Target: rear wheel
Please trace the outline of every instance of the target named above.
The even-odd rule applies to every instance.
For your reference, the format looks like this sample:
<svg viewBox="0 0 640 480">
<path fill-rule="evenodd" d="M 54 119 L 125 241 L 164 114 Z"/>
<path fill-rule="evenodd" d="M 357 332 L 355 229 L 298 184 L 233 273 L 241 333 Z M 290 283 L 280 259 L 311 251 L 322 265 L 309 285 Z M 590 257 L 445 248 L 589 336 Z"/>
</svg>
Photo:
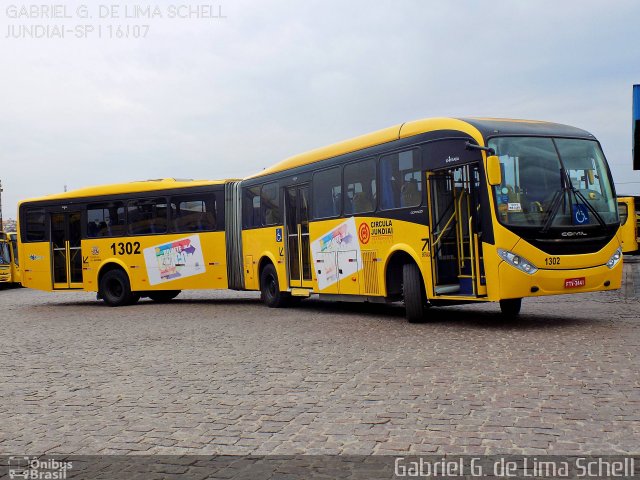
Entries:
<svg viewBox="0 0 640 480">
<path fill-rule="evenodd" d="M 417 265 L 413 263 L 408 263 L 403 266 L 403 283 L 402 288 L 407 320 L 412 323 L 420 322 L 424 320 L 425 306 L 425 298 L 420 271 Z"/>
<path fill-rule="evenodd" d="M 516 299 L 512 299 L 500 300 L 500 306 L 502 314 L 507 317 L 515 317 L 519 315 L 521 308 L 522 301 L 521 297 Z"/>
<path fill-rule="evenodd" d="M 261 272 L 260 279 L 261 299 L 269 308 L 278 308 L 287 306 L 290 302 L 290 296 L 288 292 L 281 292 L 279 286 L 278 278 L 276 270 L 272 264 L 267 264 Z"/>
<path fill-rule="evenodd" d="M 131 291 L 130 283 L 127 275 L 122 269 L 114 269 L 105 273 L 100 280 L 99 291 L 99 295 L 107 305 L 113 307 L 129 305 L 136 303 L 139 299 L 140 295 Z"/>
<path fill-rule="evenodd" d="M 169 291 L 158 291 L 150 292 L 146 295 L 153 301 L 159 303 L 165 303 L 169 302 L 179 295 L 182 292 L 179 290 L 171 290 Z"/>
</svg>

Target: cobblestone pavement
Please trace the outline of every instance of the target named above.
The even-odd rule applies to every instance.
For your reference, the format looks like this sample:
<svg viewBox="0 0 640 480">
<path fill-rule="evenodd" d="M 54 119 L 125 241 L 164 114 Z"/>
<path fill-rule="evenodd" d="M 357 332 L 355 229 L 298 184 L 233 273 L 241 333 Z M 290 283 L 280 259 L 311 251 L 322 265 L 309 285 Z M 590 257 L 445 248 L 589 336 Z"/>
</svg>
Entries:
<svg viewBox="0 0 640 480">
<path fill-rule="evenodd" d="M 275 310 L 263 307 L 255 293 L 219 292 L 185 292 L 173 303 L 164 306 L 145 301 L 131 307 L 113 309 L 104 306 L 87 293 L 46 293 L 22 289 L 0 291 L 0 453 L 5 454 L 231 454 L 304 453 L 315 454 L 478 453 L 555 454 L 640 452 L 640 313 L 634 284 L 638 275 L 627 266 L 627 285 L 619 292 L 527 299 L 520 320 L 503 320 L 496 304 L 430 309 L 431 322 L 417 325 L 405 323 L 402 307 L 330 303 L 310 300 L 293 309 Z"/>
</svg>

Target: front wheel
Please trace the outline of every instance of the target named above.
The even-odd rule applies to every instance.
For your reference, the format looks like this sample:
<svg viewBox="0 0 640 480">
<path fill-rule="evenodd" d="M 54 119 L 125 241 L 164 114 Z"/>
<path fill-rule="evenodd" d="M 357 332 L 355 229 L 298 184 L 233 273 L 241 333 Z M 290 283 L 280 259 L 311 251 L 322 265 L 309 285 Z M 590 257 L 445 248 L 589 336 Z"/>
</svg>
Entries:
<svg viewBox="0 0 640 480">
<path fill-rule="evenodd" d="M 515 317 L 519 315 L 521 308 L 522 301 L 521 297 L 516 299 L 510 299 L 500 300 L 500 306 L 502 314 L 507 317 Z"/>
<path fill-rule="evenodd" d="M 290 298 L 288 292 L 281 292 L 279 286 L 278 278 L 276 270 L 272 264 L 268 264 L 262 271 L 260 277 L 261 300 L 270 308 L 278 308 L 288 306 Z"/>
<path fill-rule="evenodd" d="M 131 290 L 129 279 L 127 275 L 123 270 L 118 269 L 114 269 L 105 273 L 100 280 L 98 296 L 109 306 L 115 307 L 129 305 L 136 303 L 140 298 L 139 294 L 133 293 Z"/>
<path fill-rule="evenodd" d="M 167 291 L 159 291 L 149 292 L 147 295 L 151 300 L 157 303 L 165 303 L 169 302 L 179 295 L 182 292 L 179 290 L 169 290 Z"/>
<path fill-rule="evenodd" d="M 414 323 L 420 322 L 424 320 L 425 306 L 425 302 L 424 293 L 420 271 L 417 265 L 413 263 L 408 263 L 403 266 L 403 288 L 402 288 L 406 312 L 406 317 L 409 322 Z"/>
</svg>

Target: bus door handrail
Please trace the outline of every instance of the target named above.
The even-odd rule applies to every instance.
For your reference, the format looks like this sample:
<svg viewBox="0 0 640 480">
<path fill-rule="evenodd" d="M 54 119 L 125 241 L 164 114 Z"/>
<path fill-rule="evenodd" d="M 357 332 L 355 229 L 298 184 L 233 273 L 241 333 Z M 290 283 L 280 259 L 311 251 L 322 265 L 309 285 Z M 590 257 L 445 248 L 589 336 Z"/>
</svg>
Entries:
<svg viewBox="0 0 640 480">
<path fill-rule="evenodd" d="M 438 243 L 439 243 L 443 236 L 448 230 L 451 223 L 455 218 L 456 214 L 456 213 L 455 209 L 451 214 L 450 218 L 449 219 L 445 225 L 441 230 L 440 233 L 433 243 L 433 247 L 436 247 Z"/>
</svg>

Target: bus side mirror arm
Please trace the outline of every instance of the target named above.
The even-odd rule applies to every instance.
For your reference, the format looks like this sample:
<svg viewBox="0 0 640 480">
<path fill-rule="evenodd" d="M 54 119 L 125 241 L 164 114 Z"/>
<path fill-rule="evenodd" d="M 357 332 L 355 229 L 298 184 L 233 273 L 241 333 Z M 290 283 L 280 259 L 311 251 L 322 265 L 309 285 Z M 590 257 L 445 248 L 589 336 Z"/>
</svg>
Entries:
<svg viewBox="0 0 640 480">
<path fill-rule="evenodd" d="M 477 144 L 473 143 L 467 141 L 465 144 L 465 148 L 468 150 L 479 150 L 487 152 L 490 155 L 495 155 L 495 152 L 496 153 L 494 149 L 490 147 L 484 147 Z"/>
<path fill-rule="evenodd" d="M 487 171 L 488 183 L 493 186 L 500 185 L 502 182 L 502 178 L 499 157 L 495 155 L 490 155 L 487 158 L 486 166 L 487 164 Z"/>
</svg>

